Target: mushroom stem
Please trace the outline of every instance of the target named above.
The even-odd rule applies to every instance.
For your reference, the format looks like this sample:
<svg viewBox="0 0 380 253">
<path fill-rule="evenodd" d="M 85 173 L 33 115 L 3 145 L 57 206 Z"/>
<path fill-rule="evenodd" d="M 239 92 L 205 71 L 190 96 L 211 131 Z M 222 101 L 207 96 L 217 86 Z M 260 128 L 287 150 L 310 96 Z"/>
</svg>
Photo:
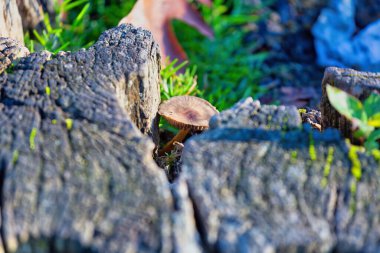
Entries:
<svg viewBox="0 0 380 253">
<path fill-rule="evenodd" d="M 190 131 L 190 128 L 186 129 L 181 129 L 172 139 L 158 152 L 160 156 L 165 154 L 166 153 L 170 152 L 173 148 L 174 146 L 174 142 L 182 142 Z"/>
</svg>

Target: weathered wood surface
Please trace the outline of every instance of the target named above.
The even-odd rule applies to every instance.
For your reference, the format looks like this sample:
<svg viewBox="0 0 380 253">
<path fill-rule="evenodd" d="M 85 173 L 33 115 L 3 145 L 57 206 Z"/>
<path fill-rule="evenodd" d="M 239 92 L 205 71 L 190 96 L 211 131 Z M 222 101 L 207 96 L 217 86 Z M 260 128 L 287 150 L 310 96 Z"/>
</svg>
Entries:
<svg viewBox="0 0 380 253">
<path fill-rule="evenodd" d="M 22 21 L 17 5 L 16 0 L 1 0 L 0 3 L 0 37 L 9 37 L 18 41 L 21 43 L 25 42 L 24 41 L 23 32 Z"/>
<path fill-rule="evenodd" d="M 28 49 L 25 47 L 19 42 L 15 40 L 10 38 L 0 37 L 0 74 L 6 70 L 7 68 L 18 59 L 26 56 L 30 53 Z"/>
<path fill-rule="evenodd" d="M 169 252 L 174 247 L 172 221 L 173 203 L 164 173 L 157 167 L 152 158 L 153 142 L 139 131 L 155 136 L 157 132 L 156 112 L 159 102 L 159 81 L 160 59 L 157 46 L 149 32 L 123 25 L 105 32 L 96 44 L 87 50 L 53 56 L 48 52 L 35 53 L 21 60 L 9 73 L 5 72 L 0 77 L 0 138 L 1 206 L 1 236 L 6 252 L 68 252 L 81 252 L 85 249 L 97 252 Z"/>
<path fill-rule="evenodd" d="M 265 124 L 264 119 L 271 115 L 276 118 L 276 114 L 264 113 L 271 107 L 261 109 L 252 101 L 243 101 L 233 110 L 221 113 L 211 121 L 227 122 L 232 114 L 236 118 L 246 118 L 246 122 L 255 117 L 264 120 L 259 124 L 245 124 L 235 127 L 225 124 L 192 138 L 186 143 L 183 155 L 183 173 L 180 178 L 187 182 L 194 207 L 198 225 L 205 247 L 211 252 L 378 252 L 380 248 L 380 201 L 379 164 L 374 158 L 359 154 L 358 160 L 348 156 L 349 150 L 337 131 L 329 130 L 323 133 L 307 129 L 297 129 L 296 123 L 290 130 L 279 130 L 269 121 Z M 292 115 L 296 108 L 285 107 L 280 114 Z M 352 175 L 359 170 L 362 174 L 360 181 Z M 292 122 L 300 122 L 299 118 L 291 118 L 281 123 Z"/>
<path fill-rule="evenodd" d="M 322 117 L 322 128 L 325 129 L 331 127 L 339 129 L 342 134 L 347 138 L 353 140 L 353 134 L 351 122 L 337 112 L 330 104 L 327 96 L 326 87 L 329 84 L 343 90 L 359 99 L 359 100 L 363 101 L 373 92 L 380 92 L 380 73 L 362 72 L 351 69 L 345 69 L 333 67 L 328 67 L 325 71 L 322 83 L 322 96 L 320 105 Z"/>
<path fill-rule="evenodd" d="M 297 129 L 301 127 L 301 119 L 298 110 L 294 107 L 283 106 L 265 105 L 262 106 L 258 100 L 254 101 L 250 96 L 249 98 L 241 100 L 228 110 L 223 111 L 223 113 L 211 118 L 210 123 L 210 129 L 221 128 L 262 128 L 268 130 L 284 130 Z"/>
</svg>

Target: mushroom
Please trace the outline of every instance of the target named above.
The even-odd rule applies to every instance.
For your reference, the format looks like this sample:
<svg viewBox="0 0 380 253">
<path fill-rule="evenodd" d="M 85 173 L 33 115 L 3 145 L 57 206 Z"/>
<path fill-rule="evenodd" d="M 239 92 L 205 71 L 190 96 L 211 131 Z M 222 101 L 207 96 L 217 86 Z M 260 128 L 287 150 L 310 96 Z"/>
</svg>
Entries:
<svg viewBox="0 0 380 253">
<path fill-rule="evenodd" d="M 182 142 L 185 138 L 188 133 L 192 130 L 202 131 L 209 128 L 209 121 L 212 116 L 218 113 L 217 109 L 213 106 L 207 101 L 203 99 L 193 96 L 178 96 L 170 99 L 162 103 L 159 107 L 158 113 L 170 123 L 173 126 L 179 129 L 179 131 L 175 137 L 170 141 L 159 151 L 159 155 L 162 155 L 172 150 L 174 142 Z"/>
</svg>

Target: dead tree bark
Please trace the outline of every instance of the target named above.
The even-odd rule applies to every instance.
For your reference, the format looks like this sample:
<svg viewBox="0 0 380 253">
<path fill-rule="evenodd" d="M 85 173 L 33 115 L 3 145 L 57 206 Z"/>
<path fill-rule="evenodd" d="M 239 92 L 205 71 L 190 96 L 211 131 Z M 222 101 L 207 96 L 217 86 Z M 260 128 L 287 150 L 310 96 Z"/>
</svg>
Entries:
<svg viewBox="0 0 380 253">
<path fill-rule="evenodd" d="M 25 47 L 19 42 L 10 38 L 0 37 L 0 74 L 6 70 L 13 63 L 18 59 L 25 56 L 29 55 L 29 50 Z"/>
<path fill-rule="evenodd" d="M 0 74 L 0 129 L 1 215 L 1 236 L 5 252 L 81 252 L 85 249 L 95 252 L 122 252 L 169 251 L 172 244 L 170 236 L 170 222 L 171 198 L 163 172 L 158 169 L 152 158 L 153 142 L 141 132 L 157 140 L 157 127 L 156 112 L 160 101 L 159 86 L 160 57 L 157 45 L 149 32 L 129 26 L 121 26 L 104 32 L 98 42 L 87 50 L 70 53 L 64 53 L 54 56 L 47 52 L 34 53 L 22 59 L 11 69 Z"/>
<path fill-rule="evenodd" d="M 44 13 L 48 14 L 51 18 L 55 15 L 53 7 L 53 0 L 2 0 L 0 3 L 0 37 L 6 37 L 11 38 L 16 40 L 20 43 L 24 44 L 24 33 L 28 31 L 32 31 L 34 29 L 42 29 L 43 25 Z"/>
<path fill-rule="evenodd" d="M 370 252 L 380 252 L 380 219 L 380 182 L 379 157 L 368 156 L 351 149 L 340 136 L 337 130 L 328 130 L 324 132 L 314 131 L 308 128 L 301 129 L 299 116 L 295 107 L 283 107 L 261 106 L 251 100 L 243 102 L 233 108 L 214 117 L 210 130 L 187 141 L 182 155 L 183 171 L 181 178 L 187 182 L 201 238 L 209 252 Z"/>
</svg>

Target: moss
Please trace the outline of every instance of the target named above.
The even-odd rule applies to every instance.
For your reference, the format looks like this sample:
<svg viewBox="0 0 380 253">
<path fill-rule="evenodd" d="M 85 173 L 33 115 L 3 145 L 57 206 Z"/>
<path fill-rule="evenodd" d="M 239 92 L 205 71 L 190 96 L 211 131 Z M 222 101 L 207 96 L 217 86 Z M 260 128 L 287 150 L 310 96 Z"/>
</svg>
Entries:
<svg viewBox="0 0 380 253">
<path fill-rule="evenodd" d="M 5 70 L 6 73 L 10 74 L 14 72 L 15 65 L 13 64 L 15 63 L 11 63 Z"/>
<path fill-rule="evenodd" d="M 333 147 L 329 147 L 327 156 L 326 163 L 324 167 L 324 176 L 327 177 L 329 176 L 331 168 L 331 165 L 333 161 L 334 157 L 334 149 Z"/>
<path fill-rule="evenodd" d="M 351 193 L 349 204 L 350 211 L 353 213 L 356 211 L 356 202 L 355 198 L 357 191 L 357 182 L 356 180 L 352 180 L 351 184 L 350 185 L 350 195 Z"/>
<path fill-rule="evenodd" d="M 331 170 L 331 166 L 334 158 L 334 149 L 333 147 L 329 147 L 327 156 L 326 161 L 326 163 L 324 167 L 323 174 L 323 178 L 321 182 L 321 186 L 324 187 L 326 187 L 328 182 L 328 178 L 330 174 Z"/>
<path fill-rule="evenodd" d="M 357 190 L 357 181 L 355 180 L 353 180 L 350 185 L 350 192 L 352 195 L 356 194 Z"/>
<path fill-rule="evenodd" d="M 375 159 L 376 161 L 380 162 L 380 150 L 376 149 L 372 151 L 372 155 Z"/>
<path fill-rule="evenodd" d="M 292 164 L 296 163 L 298 154 L 297 151 L 298 150 L 294 150 L 292 151 L 291 152 L 291 163 L 294 163 Z"/>
<path fill-rule="evenodd" d="M 13 151 L 12 159 L 12 163 L 13 165 L 16 164 L 17 160 L 18 161 L 19 156 L 19 152 L 17 149 Z"/>
<path fill-rule="evenodd" d="M 301 108 L 299 109 L 298 110 L 298 111 L 300 114 L 308 112 L 306 111 L 308 110 Z"/>
<path fill-rule="evenodd" d="M 33 128 L 31 132 L 29 137 L 29 141 L 30 149 L 34 151 L 35 149 L 35 138 L 37 134 L 37 128 Z"/>
<path fill-rule="evenodd" d="M 351 162 L 351 172 L 354 177 L 358 180 L 362 179 L 361 178 L 362 173 L 360 160 L 359 160 L 357 152 L 359 149 L 359 147 L 351 145 L 349 151 L 348 156 Z"/>
<path fill-rule="evenodd" d="M 71 130 L 73 125 L 73 120 L 69 118 L 65 120 L 66 124 L 66 126 L 67 130 Z"/>
<path fill-rule="evenodd" d="M 311 132 L 309 135 L 309 151 L 310 159 L 313 161 L 317 160 L 317 156 L 315 147 L 314 143 L 314 139 Z"/>
<path fill-rule="evenodd" d="M 328 182 L 328 181 L 327 177 L 323 177 L 320 184 L 322 188 L 325 188 L 327 186 Z"/>
<path fill-rule="evenodd" d="M 357 191 L 357 183 L 361 178 L 362 174 L 361 165 L 357 152 L 359 151 L 361 147 L 352 145 L 350 145 L 348 156 L 351 162 L 351 172 L 354 177 L 350 185 L 350 191 L 351 195 L 350 200 L 350 211 L 354 213 L 356 209 L 356 203 L 355 198 Z"/>
<path fill-rule="evenodd" d="M 46 94 L 49 96 L 50 96 L 51 92 L 51 90 L 49 86 L 46 86 L 45 89 Z"/>
</svg>

